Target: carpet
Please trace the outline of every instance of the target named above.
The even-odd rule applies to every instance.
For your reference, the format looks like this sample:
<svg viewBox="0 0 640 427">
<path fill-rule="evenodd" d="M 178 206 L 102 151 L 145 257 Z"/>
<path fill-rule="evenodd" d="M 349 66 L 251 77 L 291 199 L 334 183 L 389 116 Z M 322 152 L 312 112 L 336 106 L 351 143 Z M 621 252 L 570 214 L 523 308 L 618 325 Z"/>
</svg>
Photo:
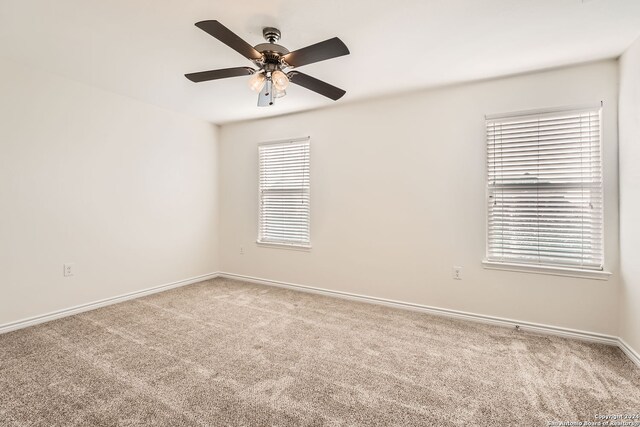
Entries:
<svg viewBox="0 0 640 427">
<path fill-rule="evenodd" d="M 0 335 L 0 426 L 330 426 L 547 426 L 557 422 L 596 422 L 596 415 L 640 414 L 640 371 L 618 348 L 403 310 L 225 279 L 217 278 Z"/>
</svg>

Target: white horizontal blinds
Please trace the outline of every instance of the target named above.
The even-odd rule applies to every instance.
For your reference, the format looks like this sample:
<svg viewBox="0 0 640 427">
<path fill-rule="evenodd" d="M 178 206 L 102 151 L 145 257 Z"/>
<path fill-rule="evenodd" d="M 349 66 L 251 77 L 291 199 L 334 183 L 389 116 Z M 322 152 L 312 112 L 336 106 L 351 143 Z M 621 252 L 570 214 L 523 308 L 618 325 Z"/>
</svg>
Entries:
<svg viewBox="0 0 640 427">
<path fill-rule="evenodd" d="M 488 119 L 486 124 L 488 155 L 488 224 L 487 257 L 489 261 L 546 265 L 593 269 L 603 269 L 603 196 L 601 142 L 601 108 L 587 109 Z"/>
<path fill-rule="evenodd" d="M 260 201 L 259 224 L 259 241 L 266 243 L 277 243 L 299 245 L 308 245 L 310 241 L 310 146 L 309 139 L 259 145 L 259 185 Z"/>
</svg>

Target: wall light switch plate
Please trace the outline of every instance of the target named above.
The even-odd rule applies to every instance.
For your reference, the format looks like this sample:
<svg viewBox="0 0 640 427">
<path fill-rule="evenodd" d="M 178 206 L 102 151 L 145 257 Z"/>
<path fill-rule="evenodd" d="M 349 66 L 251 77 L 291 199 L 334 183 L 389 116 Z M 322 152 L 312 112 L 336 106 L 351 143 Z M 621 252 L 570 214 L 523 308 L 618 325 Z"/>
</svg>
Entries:
<svg viewBox="0 0 640 427">
<path fill-rule="evenodd" d="M 76 275 L 75 274 L 75 264 L 71 263 L 68 263 L 63 265 L 63 273 L 64 277 L 68 277 Z"/>
<path fill-rule="evenodd" d="M 452 270 L 452 275 L 453 279 L 458 280 L 462 280 L 462 271 L 463 267 L 461 266 L 454 266 Z"/>
</svg>

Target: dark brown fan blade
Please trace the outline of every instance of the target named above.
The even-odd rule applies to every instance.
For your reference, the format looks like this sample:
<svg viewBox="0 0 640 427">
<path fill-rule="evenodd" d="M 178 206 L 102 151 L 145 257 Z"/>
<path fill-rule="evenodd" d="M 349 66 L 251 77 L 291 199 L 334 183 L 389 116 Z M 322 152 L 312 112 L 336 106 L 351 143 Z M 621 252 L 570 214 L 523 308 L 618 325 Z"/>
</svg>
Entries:
<svg viewBox="0 0 640 427">
<path fill-rule="evenodd" d="M 297 71 L 290 71 L 287 75 L 291 83 L 299 85 L 329 98 L 335 101 L 341 98 L 346 92 L 343 90 L 315 78 Z"/>
<path fill-rule="evenodd" d="M 249 67 L 238 67 L 234 68 L 231 68 L 214 70 L 185 74 L 185 77 L 194 82 L 199 82 L 233 77 L 249 75 L 253 74 L 255 70 Z"/>
<path fill-rule="evenodd" d="M 226 27 L 216 20 L 208 20 L 206 21 L 197 22 L 195 25 L 212 36 L 238 52 L 242 55 L 251 60 L 258 60 L 263 56 L 250 45 Z"/>
<path fill-rule="evenodd" d="M 305 47 L 289 53 L 282 58 L 291 66 L 297 67 L 337 57 L 349 54 L 350 52 L 344 43 L 338 38 L 336 37 Z"/>
</svg>

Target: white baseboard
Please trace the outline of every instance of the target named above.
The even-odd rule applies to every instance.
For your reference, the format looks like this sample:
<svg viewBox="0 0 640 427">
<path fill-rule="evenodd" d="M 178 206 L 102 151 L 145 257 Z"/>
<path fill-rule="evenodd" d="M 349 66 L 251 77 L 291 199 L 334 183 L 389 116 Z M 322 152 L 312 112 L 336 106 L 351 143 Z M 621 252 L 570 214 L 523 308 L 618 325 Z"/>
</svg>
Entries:
<svg viewBox="0 0 640 427">
<path fill-rule="evenodd" d="M 220 272 L 219 277 L 234 279 L 260 284 L 291 289 L 352 300 L 412 310 L 432 314 L 457 318 L 489 324 L 513 328 L 517 326 L 521 329 L 546 334 L 605 344 L 618 347 L 640 368 L 640 355 L 634 350 L 621 338 L 614 336 L 572 329 L 503 318 L 423 305 L 339 291 L 260 278 L 225 272 Z"/>
<path fill-rule="evenodd" d="M 608 335 L 566 328 L 515 320 L 423 305 L 321 288 L 266 279 L 225 272 L 215 272 L 113 297 L 9 323 L 0 325 L 0 334 L 24 328 L 68 316 L 175 288 L 219 277 L 272 286 L 352 300 L 405 309 L 506 327 L 513 328 L 517 326 L 524 330 L 616 346 L 620 349 L 640 368 L 640 355 L 621 338 Z"/>
<path fill-rule="evenodd" d="M 639 367 L 640 367 L 640 354 L 637 352 L 631 347 L 622 338 L 618 338 L 618 345 L 621 350 Z"/>
<path fill-rule="evenodd" d="M 109 298 L 60 310 L 42 315 L 32 317 L 1 325 L 0 326 L 0 334 L 24 328 L 56 319 L 73 315 L 83 312 L 118 303 L 156 293 L 218 277 L 218 273 L 215 272 L 186 279 L 162 285 Z"/>
</svg>

